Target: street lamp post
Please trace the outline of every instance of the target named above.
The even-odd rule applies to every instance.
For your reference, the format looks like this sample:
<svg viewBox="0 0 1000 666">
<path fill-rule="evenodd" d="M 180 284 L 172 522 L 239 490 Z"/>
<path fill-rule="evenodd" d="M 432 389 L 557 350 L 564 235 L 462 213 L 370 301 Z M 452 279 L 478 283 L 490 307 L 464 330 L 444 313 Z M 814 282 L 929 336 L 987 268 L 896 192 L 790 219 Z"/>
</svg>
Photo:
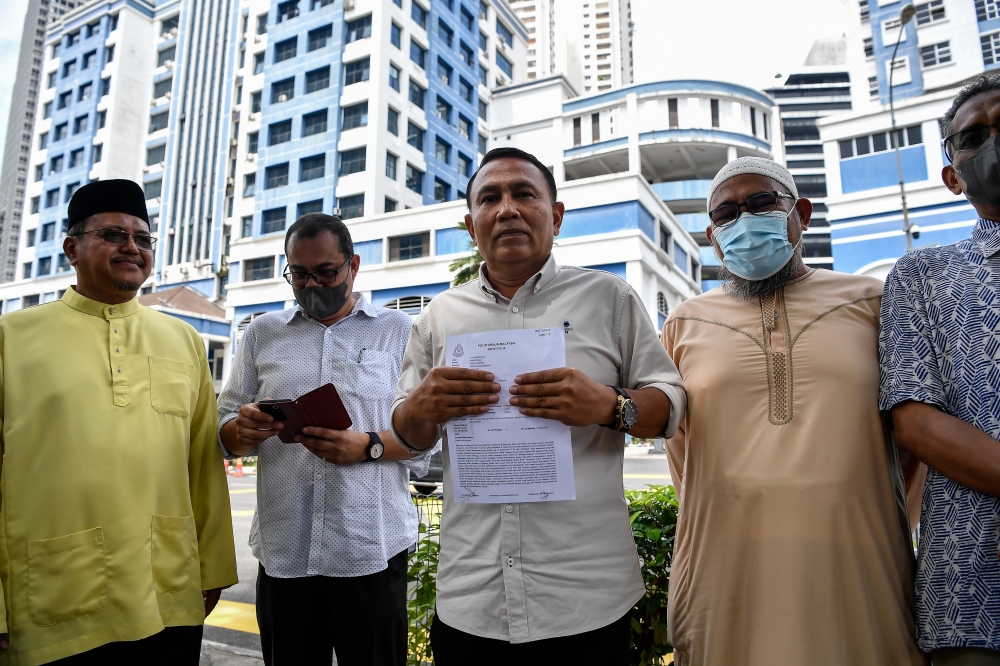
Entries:
<svg viewBox="0 0 1000 666">
<path fill-rule="evenodd" d="M 912 251 L 912 226 L 909 220 L 905 189 L 903 172 L 900 154 L 900 144 L 895 115 L 893 91 L 893 77 L 897 52 L 907 23 L 912 19 L 915 13 L 914 5 L 910 4 L 902 8 L 899 16 L 900 24 L 900 29 L 889 64 L 889 101 L 892 130 L 891 139 L 894 149 L 900 189 L 906 246 L 906 252 Z"/>
</svg>

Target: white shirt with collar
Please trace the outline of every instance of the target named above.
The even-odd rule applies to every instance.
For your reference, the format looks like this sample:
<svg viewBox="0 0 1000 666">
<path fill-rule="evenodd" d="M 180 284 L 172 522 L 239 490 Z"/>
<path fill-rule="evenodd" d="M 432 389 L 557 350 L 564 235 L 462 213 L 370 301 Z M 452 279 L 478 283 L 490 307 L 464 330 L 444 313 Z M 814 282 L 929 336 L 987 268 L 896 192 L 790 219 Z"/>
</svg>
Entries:
<svg viewBox="0 0 1000 666">
<path fill-rule="evenodd" d="M 410 470 L 420 477 L 426 474 L 433 449 L 407 461 L 363 462 L 345 466 L 328 463 L 297 443 L 283 443 L 275 435 L 258 446 L 257 506 L 248 540 L 254 554 L 271 577 L 287 578 L 313 576 L 354 577 L 384 571 L 390 558 L 414 544 L 417 534 L 417 516 L 408 490 Z M 238 345 L 231 376 L 218 401 L 220 428 L 236 417 L 242 405 L 264 399 L 293 399 L 329 382 L 335 385 L 356 431 L 388 431 L 391 405 L 412 320 L 406 313 L 374 306 L 358 293 L 351 314 L 328 327 L 310 318 L 299 306 L 257 317 L 250 323 Z M 234 458 L 223 445 L 219 442 L 226 458 Z"/>
<path fill-rule="evenodd" d="M 623 491 L 624 434 L 598 425 L 571 428 L 576 500 L 546 503 L 498 504 L 455 503 L 451 490 L 447 435 L 444 428 L 444 495 L 437 588 L 437 612 L 445 624 L 469 634 L 519 643 L 581 633 L 606 626 L 622 617 L 645 593 Z M 394 411 L 433 367 L 446 365 L 446 338 L 451 335 L 496 330 L 558 327 L 566 332 L 566 366 L 578 368 L 598 383 L 632 389 L 654 387 L 670 398 L 671 410 L 663 436 L 674 434 L 686 405 L 682 379 L 661 343 L 638 296 L 626 282 L 609 273 L 570 266 L 559 267 L 551 256 L 544 265 L 509 301 L 490 285 L 481 267 L 480 279 L 438 295 L 416 321 L 408 343 Z"/>
</svg>

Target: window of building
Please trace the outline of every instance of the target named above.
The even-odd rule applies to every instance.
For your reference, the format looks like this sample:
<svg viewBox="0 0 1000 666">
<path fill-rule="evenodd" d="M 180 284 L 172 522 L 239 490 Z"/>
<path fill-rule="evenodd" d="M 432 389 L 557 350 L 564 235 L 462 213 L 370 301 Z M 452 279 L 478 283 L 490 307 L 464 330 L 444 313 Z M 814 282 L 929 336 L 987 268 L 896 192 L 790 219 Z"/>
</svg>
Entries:
<svg viewBox="0 0 1000 666">
<path fill-rule="evenodd" d="M 172 77 L 155 83 L 154 86 L 153 98 L 158 99 L 163 97 L 168 93 L 172 91 Z"/>
<path fill-rule="evenodd" d="M 110 46 L 106 47 L 106 52 L 105 63 L 109 63 L 113 61 L 115 56 L 115 45 Z"/>
<path fill-rule="evenodd" d="M 30 214 L 37 214 L 40 209 L 40 196 L 35 196 L 30 199 Z M 32 241 L 33 244 L 33 238 Z"/>
<path fill-rule="evenodd" d="M 265 189 L 272 189 L 288 185 L 289 179 L 289 163 L 284 163 L 265 168 Z"/>
<path fill-rule="evenodd" d="M 259 52 L 254 55 L 254 63 L 253 74 L 255 75 L 263 73 L 264 67 L 265 56 L 264 52 Z"/>
<path fill-rule="evenodd" d="M 410 60 L 422 69 L 426 69 L 426 56 L 427 50 L 411 38 L 410 43 Z"/>
<path fill-rule="evenodd" d="M 161 195 L 162 187 L 162 178 L 157 180 L 151 181 L 144 184 L 144 194 L 146 200 L 155 199 Z"/>
<path fill-rule="evenodd" d="M 295 79 L 292 77 L 271 84 L 272 92 L 270 101 L 272 104 L 285 102 L 294 98 L 294 85 Z"/>
<path fill-rule="evenodd" d="M 442 96 L 438 95 L 436 97 L 436 103 L 435 114 L 443 121 L 447 124 L 451 124 L 452 106 Z"/>
<path fill-rule="evenodd" d="M 390 87 L 398 92 L 400 91 L 400 80 L 401 70 L 396 66 L 390 63 L 389 68 L 389 83 Z"/>
<path fill-rule="evenodd" d="M 308 94 L 320 90 L 328 88 L 330 84 L 330 66 L 328 65 L 306 73 L 306 86 L 305 93 Z"/>
<path fill-rule="evenodd" d="M 54 206 L 58 204 L 59 198 L 59 188 L 47 190 L 45 197 L 45 208 L 49 208 Z"/>
<path fill-rule="evenodd" d="M 69 164 L 69 168 L 74 168 L 83 165 L 84 148 L 80 148 L 70 152 Z"/>
<path fill-rule="evenodd" d="M 976 0 L 975 4 L 977 13 L 977 20 L 980 22 L 1000 18 L 1000 0 Z"/>
<path fill-rule="evenodd" d="M 392 180 L 395 180 L 397 176 L 397 171 L 398 159 L 396 155 L 387 152 L 386 165 L 386 170 L 385 175 Z"/>
<path fill-rule="evenodd" d="M 437 59 L 437 73 L 439 78 L 446 86 L 450 86 L 453 72 L 453 68 L 440 58 Z"/>
<path fill-rule="evenodd" d="M 41 226 L 41 232 L 39 240 L 42 243 L 54 240 L 55 236 L 55 222 L 51 222 Z"/>
<path fill-rule="evenodd" d="M 719 100 L 715 99 L 711 99 L 710 102 L 712 127 L 716 128 L 720 127 L 720 117 Z"/>
<path fill-rule="evenodd" d="M 406 169 L 406 176 L 405 183 L 407 188 L 418 193 L 422 193 L 422 188 L 424 172 L 408 163 Z"/>
<path fill-rule="evenodd" d="M 95 164 L 102 161 L 103 151 L 103 144 L 98 144 L 94 146 L 93 153 L 93 161 Z"/>
<path fill-rule="evenodd" d="M 478 143 L 477 145 L 479 153 L 484 154 L 487 152 L 487 137 L 480 133 L 478 135 Z"/>
<path fill-rule="evenodd" d="M 289 39 L 279 42 L 274 45 L 274 63 L 278 63 L 293 58 L 297 55 L 297 36 Z"/>
<path fill-rule="evenodd" d="M 497 34 L 500 38 L 507 46 L 512 47 L 513 45 L 513 36 L 512 31 L 505 26 L 499 19 L 496 23 L 496 28 Z"/>
<path fill-rule="evenodd" d="M 573 146 L 580 146 L 582 143 L 582 119 L 579 117 L 573 119 Z"/>
<path fill-rule="evenodd" d="M 44 179 L 44 165 L 40 164 L 35 166 L 34 182 L 38 182 Z"/>
<path fill-rule="evenodd" d="M 269 128 L 268 145 L 271 146 L 290 141 L 291 139 L 291 120 L 287 120 L 276 123 L 270 124 Z"/>
<path fill-rule="evenodd" d="M 365 195 L 362 193 L 345 197 L 339 198 L 339 206 L 341 210 L 341 220 L 353 219 L 363 217 L 364 213 L 364 201 Z"/>
<path fill-rule="evenodd" d="M 283 206 L 281 207 L 264 211 L 262 217 L 262 234 L 273 233 L 284 230 L 286 218 L 286 208 Z"/>
<path fill-rule="evenodd" d="M 41 257 L 38 262 L 38 275 L 40 276 L 47 275 L 51 273 L 51 269 L 52 261 L 51 257 Z"/>
<path fill-rule="evenodd" d="M 465 7 L 461 7 L 460 14 L 461 22 L 464 27 L 470 32 L 474 30 L 475 18 Z"/>
<path fill-rule="evenodd" d="M 342 130 L 347 130 L 360 127 L 367 126 L 368 122 L 368 101 L 348 106 L 343 108 L 343 117 Z"/>
<path fill-rule="evenodd" d="M 169 112 L 160 112 L 162 113 L 155 114 L 150 117 L 150 124 L 149 133 L 151 133 L 164 129 L 168 126 Z"/>
<path fill-rule="evenodd" d="M 70 271 L 72 267 L 69 258 L 64 254 L 60 253 L 58 257 L 57 268 L 57 272 L 60 273 Z"/>
<path fill-rule="evenodd" d="M 486 52 L 488 48 L 488 38 L 485 33 L 479 31 L 479 46 L 480 50 Z"/>
<path fill-rule="evenodd" d="M 247 238 L 252 235 L 253 219 L 253 215 L 249 216 L 245 216 L 241 218 L 241 238 Z"/>
<path fill-rule="evenodd" d="M 424 232 L 422 233 L 397 237 L 389 239 L 389 261 L 402 261 L 421 258 L 430 255 L 430 232 Z"/>
<path fill-rule="evenodd" d="M 310 10 L 314 10 L 320 8 L 333 4 L 333 0 L 311 0 Z"/>
<path fill-rule="evenodd" d="M 426 30 L 427 26 L 427 22 L 428 10 L 424 9 L 418 2 L 411 0 L 411 18 L 422 28 Z"/>
<path fill-rule="evenodd" d="M 88 69 L 96 63 L 96 57 L 97 53 L 96 50 L 87 53 L 82 57 L 82 61 L 81 68 L 85 70 Z"/>
<path fill-rule="evenodd" d="M 457 170 L 459 174 L 465 177 L 470 177 L 472 170 L 472 160 L 460 152 L 457 155 Z"/>
<path fill-rule="evenodd" d="M 256 23 L 256 33 L 259 35 L 263 35 L 267 33 L 267 14 L 265 13 L 257 16 Z"/>
<path fill-rule="evenodd" d="M 303 116 L 303 123 L 302 136 L 305 137 L 320 133 L 326 132 L 328 128 L 328 109 L 323 110 L 308 114 Z"/>
<path fill-rule="evenodd" d="M 479 65 L 479 82 L 484 86 L 488 85 L 488 71 L 486 67 Z"/>
<path fill-rule="evenodd" d="M 252 132 L 247 134 L 247 154 L 256 154 L 258 151 L 259 136 L 259 132 Z"/>
<path fill-rule="evenodd" d="M 256 181 L 256 172 L 255 172 L 244 175 L 243 197 L 249 197 L 255 195 Z"/>
<path fill-rule="evenodd" d="M 450 185 L 435 177 L 434 190 L 434 201 L 438 203 L 443 203 L 449 201 L 450 197 Z"/>
<path fill-rule="evenodd" d="M 499 67 L 501 71 L 509 77 L 513 79 L 513 66 L 510 61 L 497 51 L 496 56 L 496 63 Z"/>
<path fill-rule="evenodd" d="M 315 213 L 323 213 L 323 200 L 321 199 L 311 201 L 298 204 L 296 217 L 300 218 L 305 215 Z"/>
<path fill-rule="evenodd" d="M 43 105 L 42 118 L 45 119 L 51 118 L 52 110 L 52 102 L 47 102 Z"/>
<path fill-rule="evenodd" d="M 93 84 L 88 82 L 88 83 L 81 85 L 78 90 L 78 101 L 84 101 L 89 99 L 92 97 L 93 89 Z"/>
<path fill-rule="evenodd" d="M 915 5 L 915 18 L 918 25 L 923 25 L 942 20 L 946 18 L 945 8 L 942 0 L 931 0 L 928 2 Z"/>
<path fill-rule="evenodd" d="M 22 266 L 22 279 L 30 279 L 32 275 L 32 262 L 25 262 Z M 24 297 L 24 306 L 33 305 L 38 304 L 38 296 L 36 295 L 33 302 L 28 302 L 32 297 L 28 296 Z"/>
<path fill-rule="evenodd" d="M 68 123 L 61 123 L 55 127 L 53 135 L 53 141 L 60 141 L 64 139 L 67 135 Z"/>
<path fill-rule="evenodd" d="M 325 177 L 325 170 L 326 154 L 322 154 L 311 157 L 300 159 L 300 170 L 299 181 L 304 182 Z"/>
<path fill-rule="evenodd" d="M 424 109 L 425 105 L 425 96 L 426 90 L 411 78 L 409 81 L 409 101 L 414 104 L 417 108 Z"/>
<path fill-rule="evenodd" d="M 274 257 L 268 257 L 246 260 L 244 270 L 244 282 L 272 279 L 274 275 Z M 275 210 L 280 211 L 281 217 L 281 227 L 283 230 L 284 224 L 284 208 Z M 265 216 L 270 212 L 275 211 L 266 211 Z M 264 233 L 270 233 L 265 230 Z"/>
<path fill-rule="evenodd" d="M 72 91 L 67 91 L 58 95 L 58 99 L 57 108 L 60 110 L 66 108 L 72 101 Z"/>
<path fill-rule="evenodd" d="M 166 66 L 168 62 L 172 62 L 175 60 L 176 52 L 176 47 L 173 46 L 159 51 L 157 55 L 157 67 Z"/>
<path fill-rule="evenodd" d="M 370 57 L 365 58 L 346 64 L 345 69 L 345 85 L 349 85 L 369 80 L 370 76 Z"/>
<path fill-rule="evenodd" d="M 88 129 L 89 121 L 89 115 L 85 115 L 75 118 L 73 125 L 73 133 L 78 134 Z"/>
<path fill-rule="evenodd" d="M 418 150 L 423 151 L 424 139 L 425 130 L 411 122 L 408 123 L 407 143 Z"/>
<path fill-rule="evenodd" d="M 111 77 L 107 78 L 101 79 L 101 97 L 108 95 L 110 93 L 111 83 Z"/>
<path fill-rule="evenodd" d="M 460 55 L 461 59 L 467 66 L 472 67 L 475 65 L 475 54 L 472 48 L 467 45 L 463 40 L 460 44 Z"/>
<path fill-rule="evenodd" d="M 890 131 L 872 134 L 839 141 L 840 156 L 842 160 L 866 155 L 872 153 L 883 152 L 895 148 L 894 134 Z M 909 146 L 922 144 L 922 129 L 920 125 L 915 125 L 898 130 L 895 136 L 901 148 Z"/>
<path fill-rule="evenodd" d="M 593 113 L 591 116 L 592 142 L 596 143 L 600 141 L 600 113 Z"/>
<path fill-rule="evenodd" d="M 356 173 L 366 171 L 366 147 L 362 147 L 350 150 L 340 152 L 340 164 L 339 175 L 344 176 Z"/>
<path fill-rule="evenodd" d="M 71 76 L 76 73 L 77 65 L 76 58 L 63 64 L 62 73 L 62 78 L 67 78 Z"/>
<path fill-rule="evenodd" d="M 391 44 L 397 48 L 397 49 L 401 49 L 401 37 L 402 29 L 395 22 L 391 23 L 390 38 Z"/>
<path fill-rule="evenodd" d="M 437 26 L 437 35 L 449 48 L 453 48 L 454 36 L 454 32 L 443 20 L 439 19 Z"/>
<path fill-rule="evenodd" d="M 307 52 L 311 52 L 326 47 L 330 42 L 332 38 L 332 23 L 310 31 L 309 30 L 307 42 Z"/>
<path fill-rule="evenodd" d="M 392 135 L 398 136 L 399 130 L 398 131 L 399 112 L 390 107 L 388 110 L 387 129 Z"/>
<path fill-rule="evenodd" d="M 22 309 L 25 308 L 34 306 L 39 304 L 41 295 L 37 294 L 24 296 L 22 300 Z M 25 278 L 31 278 L 31 264 L 29 263 L 25 265 L 26 269 L 26 273 Z"/>
<path fill-rule="evenodd" d="M 262 95 L 262 91 L 256 91 L 251 93 L 250 98 L 250 113 L 259 113 L 261 109 Z"/>
<path fill-rule="evenodd" d="M 294 18 L 299 15 L 299 0 L 286 0 L 286 1 L 278 4 L 277 9 L 276 23 L 280 23 L 286 20 Z"/>
<path fill-rule="evenodd" d="M 467 139 L 472 139 L 472 122 L 459 113 L 458 122 L 458 133 L 463 137 Z"/>
<path fill-rule="evenodd" d="M 877 75 L 872 77 L 868 77 L 869 93 L 871 98 L 878 98 L 880 93 L 879 92 L 879 85 Z"/>
<path fill-rule="evenodd" d="M 980 35 L 984 64 L 989 65 L 1000 63 L 1000 31 L 986 34 Z"/>
<path fill-rule="evenodd" d="M 463 99 L 470 104 L 473 103 L 474 93 L 473 85 L 466 81 L 464 78 L 460 78 L 459 84 L 460 94 Z"/>
<path fill-rule="evenodd" d="M 873 38 L 869 37 L 863 38 L 863 43 L 865 55 L 866 58 L 874 58 L 874 51 Z"/>
<path fill-rule="evenodd" d="M 951 62 L 950 41 L 946 41 L 940 43 L 924 46 L 920 48 L 922 63 L 924 68 L 930 67 Z"/>
<path fill-rule="evenodd" d="M 451 148 L 450 144 L 444 141 L 439 137 L 435 137 L 435 157 L 440 161 L 446 164 L 450 164 Z"/>
<path fill-rule="evenodd" d="M 161 35 L 169 33 L 172 29 L 178 28 L 179 24 L 179 15 L 175 15 L 165 19 L 161 23 Z"/>
<path fill-rule="evenodd" d="M 389 197 L 385 197 L 384 202 L 384 212 L 388 213 L 396 211 L 397 207 L 397 202 Z"/>
<path fill-rule="evenodd" d="M 346 25 L 346 43 L 350 43 L 362 39 L 370 37 L 372 28 L 372 17 L 369 15 L 352 21 L 349 21 Z"/>
</svg>

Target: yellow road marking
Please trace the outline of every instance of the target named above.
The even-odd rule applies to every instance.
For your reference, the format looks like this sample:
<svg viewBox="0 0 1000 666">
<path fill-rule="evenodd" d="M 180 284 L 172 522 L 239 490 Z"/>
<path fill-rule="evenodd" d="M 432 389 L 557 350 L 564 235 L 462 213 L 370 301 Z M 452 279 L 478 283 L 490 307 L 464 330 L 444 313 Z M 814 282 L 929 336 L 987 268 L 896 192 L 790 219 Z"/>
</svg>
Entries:
<svg viewBox="0 0 1000 666">
<path fill-rule="evenodd" d="M 229 490 L 230 494 L 247 494 L 256 492 L 256 488 L 248 488 L 246 489 L 241 489 Z"/>
<path fill-rule="evenodd" d="M 232 517 L 242 517 L 253 516 L 254 512 L 253 510 L 232 510 Z"/>
<path fill-rule="evenodd" d="M 205 621 L 206 625 L 218 627 L 255 634 L 259 634 L 255 605 L 251 604 L 224 600 L 220 600 L 212 613 Z"/>
<path fill-rule="evenodd" d="M 629 479 L 655 479 L 670 480 L 673 478 L 669 475 L 640 474 L 624 474 L 622 478 Z"/>
</svg>

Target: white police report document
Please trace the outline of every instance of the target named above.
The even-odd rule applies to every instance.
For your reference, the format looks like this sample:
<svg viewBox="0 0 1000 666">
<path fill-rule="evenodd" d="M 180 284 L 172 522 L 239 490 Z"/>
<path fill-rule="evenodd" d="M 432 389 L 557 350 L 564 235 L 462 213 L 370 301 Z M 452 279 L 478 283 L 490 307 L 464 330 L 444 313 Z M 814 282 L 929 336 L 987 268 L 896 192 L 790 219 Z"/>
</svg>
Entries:
<svg viewBox="0 0 1000 666">
<path fill-rule="evenodd" d="M 447 425 L 451 479 L 455 501 L 473 503 L 513 503 L 576 499 L 570 427 L 554 420 L 521 415 L 517 406 L 511 406 L 509 389 L 517 375 L 565 366 L 565 334 L 561 328 L 506 330 L 448 336 L 446 350 L 449 367 L 491 371 L 501 386 L 500 399 L 487 413 L 453 419 Z"/>
</svg>

